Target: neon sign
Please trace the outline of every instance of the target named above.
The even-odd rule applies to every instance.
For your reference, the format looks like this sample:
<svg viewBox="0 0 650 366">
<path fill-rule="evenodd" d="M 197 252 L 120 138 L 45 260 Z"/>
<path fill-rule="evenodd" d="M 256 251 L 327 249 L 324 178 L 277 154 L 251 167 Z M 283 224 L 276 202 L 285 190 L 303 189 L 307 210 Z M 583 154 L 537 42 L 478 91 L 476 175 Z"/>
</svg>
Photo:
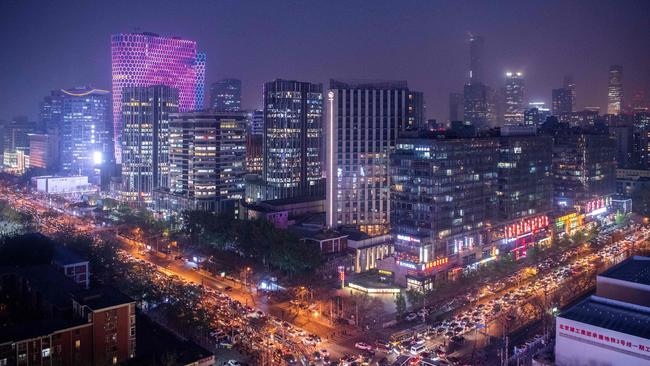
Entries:
<svg viewBox="0 0 650 366">
<path fill-rule="evenodd" d="M 504 230 L 506 238 L 515 238 L 532 232 L 543 228 L 547 227 L 549 223 L 548 217 L 545 215 L 535 217 L 522 220 L 520 222 L 511 224 L 506 226 Z"/>
<path fill-rule="evenodd" d="M 429 269 L 446 264 L 448 263 L 448 259 L 446 256 L 445 258 L 441 258 L 427 263 L 424 265 L 425 269 Z"/>
</svg>

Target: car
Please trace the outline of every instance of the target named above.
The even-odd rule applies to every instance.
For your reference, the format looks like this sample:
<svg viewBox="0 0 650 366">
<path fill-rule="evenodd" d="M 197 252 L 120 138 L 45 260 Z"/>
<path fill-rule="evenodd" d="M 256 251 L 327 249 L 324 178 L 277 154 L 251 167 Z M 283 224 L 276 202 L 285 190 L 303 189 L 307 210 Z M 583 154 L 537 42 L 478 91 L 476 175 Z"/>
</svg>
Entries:
<svg viewBox="0 0 650 366">
<path fill-rule="evenodd" d="M 365 350 L 372 350 L 372 346 L 364 342 L 358 342 L 356 343 L 355 344 L 355 348 Z"/>
<path fill-rule="evenodd" d="M 242 365 L 239 361 L 233 360 L 232 359 L 230 360 L 226 363 L 226 366 L 240 366 Z"/>
<path fill-rule="evenodd" d="M 412 321 L 416 319 L 417 318 L 417 314 L 415 313 L 409 313 L 406 317 L 405 319 L 408 321 Z"/>
<path fill-rule="evenodd" d="M 329 350 L 323 349 L 322 350 L 321 348 L 320 353 L 324 359 L 324 357 L 329 357 L 330 355 L 328 351 Z"/>
<path fill-rule="evenodd" d="M 227 286 L 223 289 L 228 292 L 229 292 L 233 290 L 234 289 L 230 286 Z"/>
</svg>

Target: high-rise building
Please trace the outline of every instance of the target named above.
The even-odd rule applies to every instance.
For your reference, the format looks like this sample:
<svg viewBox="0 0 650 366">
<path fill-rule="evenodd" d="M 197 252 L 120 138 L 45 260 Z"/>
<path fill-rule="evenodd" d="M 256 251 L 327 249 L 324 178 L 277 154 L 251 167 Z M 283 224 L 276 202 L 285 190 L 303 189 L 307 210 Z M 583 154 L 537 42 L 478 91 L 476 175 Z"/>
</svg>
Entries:
<svg viewBox="0 0 650 366">
<path fill-rule="evenodd" d="M 327 174 L 326 205 L 326 223 L 328 227 L 352 226 L 371 235 L 387 233 L 389 224 L 389 193 L 388 154 L 394 146 L 399 133 L 406 130 L 408 126 L 408 99 L 409 91 L 406 81 L 396 81 L 374 82 L 353 81 L 347 82 L 331 80 L 327 103 L 328 115 L 326 134 L 327 140 L 326 170 Z"/>
<path fill-rule="evenodd" d="M 187 111 L 202 108 L 204 91 L 205 65 L 205 54 L 198 52 L 196 42 L 175 37 L 163 37 L 153 33 L 130 33 L 112 35 L 111 39 L 114 131 L 116 161 L 120 164 L 121 158 L 122 116 L 123 89 L 129 87 L 146 87 L 156 85 L 165 85 L 178 90 L 178 107 L 180 111 Z"/>
<path fill-rule="evenodd" d="M 494 98 L 492 89 L 483 84 L 478 83 L 474 84 L 466 84 L 464 87 L 464 94 L 463 99 L 464 103 L 463 112 L 463 119 L 465 123 L 473 126 L 478 130 L 484 130 L 488 129 L 494 125 L 496 121 L 496 106 L 492 102 Z"/>
<path fill-rule="evenodd" d="M 122 89 L 122 120 L 124 124 L 122 128 L 122 185 L 121 198 L 125 201 L 141 203 L 151 203 L 153 189 L 168 187 L 169 167 L 169 121 L 172 113 L 177 113 L 179 108 L 178 103 L 179 93 L 176 89 L 163 85 L 145 87 L 130 87 Z"/>
<path fill-rule="evenodd" d="M 425 101 L 422 92 L 413 91 L 409 91 L 408 100 L 408 128 L 412 130 L 426 129 Z"/>
<path fill-rule="evenodd" d="M 565 75 L 563 81 L 563 88 L 567 90 L 568 91 L 570 95 L 571 107 L 571 112 L 575 112 L 577 110 L 576 99 L 576 94 L 575 83 L 572 76 L 570 75 Z"/>
<path fill-rule="evenodd" d="M 484 54 L 485 42 L 483 37 L 478 35 L 470 35 L 469 41 L 470 47 L 470 67 L 469 76 L 470 84 L 484 83 L 485 72 L 484 67 Z"/>
<path fill-rule="evenodd" d="M 484 84 L 484 54 L 485 40 L 480 36 L 474 35 L 470 35 L 469 43 L 470 51 L 470 61 L 469 82 L 464 86 L 463 95 L 463 119 L 466 124 L 471 124 L 477 130 L 484 130 L 496 125 L 498 121 L 495 100 L 496 99 L 493 90 Z"/>
<path fill-rule="evenodd" d="M 524 125 L 533 126 L 539 127 L 545 122 L 546 118 L 550 116 L 550 110 L 545 107 L 545 102 L 530 102 L 528 105 L 528 109 L 524 113 Z"/>
<path fill-rule="evenodd" d="M 263 135 L 260 135 L 248 133 L 246 135 L 246 173 L 251 174 L 261 175 L 263 171 Z"/>
<path fill-rule="evenodd" d="M 249 133 L 253 135 L 260 135 L 260 136 L 264 134 L 264 110 L 255 110 L 251 112 L 249 124 Z"/>
<path fill-rule="evenodd" d="M 169 158 L 170 168 L 168 188 L 153 192 L 158 209 L 168 212 L 180 212 L 184 210 L 198 210 L 214 212 L 223 212 L 234 207 L 235 203 L 244 197 L 244 185 L 246 144 L 245 140 L 247 116 L 245 112 L 223 112 L 209 111 L 180 113 L 172 115 L 169 130 Z"/>
<path fill-rule="evenodd" d="M 30 168 L 37 168 L 44 169 L 49 172 L 57 170 L 59 159 L 59 151 L 58 136 L 49 134 L 37 133 L 28 134 L 29 138 L 29 164 Z"/>
<path fill-rule="evenodd" d="M 237 79 L 223 79 L 211 84 L 210 93 L 211 93 L 210 108 L 219 111 L 225 111 L 232 112 L 241 110 L 241 80 Z"/>
<path fill-rule="evenodd" d="M 608 96 L 607 114 L 619 114 L 622 112 L 623 100 L 623 72 L 622 67 L 617 65 L 610 66 L 609 73 Z"/>
<path fill-rule="evenodd" d="M 276 199 L 311 196 L 321 196 L 323 191 L 321 158 L 322 136 L 323 99 L 322 84 L 278 79 L 264 84 L 264 154 L 263 179 L 266 185 L 266 199 Z"/>
<path fill-rule="evenodd" d="M 498 185 L 496 193 L 497 202 L 496 221 L 511 221 L 549 212 L 552 208 L 553 198 L 552 149 L 552 137 L 544 135 L 526 135 L 508 134 L 506 130 L 502 130 L 499 147 L 499 156 L 497 165 L 498 173 Z"/>
<path fill-rule="evenodd" d="M 464 117 L 464 113 L 463 108 L 464 104 L 463 93 L 450 93 L 449 98 L 449 122 L 454 121 L 462 121 Z"/>
<path fill-rule="evenodd" d="M 507 72 L 504 92 L 505 103 L 504 120 L 505 124 L 514 124 L 523 123 L 524 119 L 524 112 L 526 108 L 525 99 L 525 89 L 523 73 L 519 72 Z"/>
<path fill-rule="evenodd" d="M 571 90 L 564 88 L 557 89 L 552 89 L 552 114 L 557 117 L 560 117 L 564 115 L 572 112 L 573 108 Z"/>
<path fill-rule="evenodd" d="M 29 134 L 36 132 L 36 123 L 30 121 L 25 117 L 16 117 L 5 125 L 4 138 L 3 165 L 5 171 L 15 174 L 23 174 L 29 167 Z"/>
<path fill-rule="evenodd" d="M 113 161 L 113 146 L 111 136 L 111 100 L 109 91 L 84 87 L 55 91 L 50 98 L 60 98 L 60 121 L 51 123 L 49 132 L 54 133 L 58 126 L 58 135 L 60 150 L 60 161 L 61 171 L 68 175 L 84 175 L 93 176 L 103 163 Z"/>
<path fill-rule="evenodd" d="M 579 131 L 565 130 L 554 134 L 553 155 L 554 189 L 554 200 L 557 205 L 572 207 L 588 200 L 605 197 L 615 192 L 616 149 L 614 140 L 607 134 L 601 134 L 588 131 Z"/>
<path fill-rule="evenodd" d="M 419 290 L 431 290 L 435 281 L 447 279 L 448 271 L 454 267 L 464 267 L 480 260 L 483 255 L 483 237 L 480 231 L 488 226 L 495 207 L 495 193 L 497 186 L 497 166 L 499 139 L 494 137 L 456 138 L 433 135 L 429 136 L 402 137 L 397 140 L 395 152 L 390 155 L 390 215 L 391 231 L 395 238 L 396 281 L 402 285 Z"/>
</svg>

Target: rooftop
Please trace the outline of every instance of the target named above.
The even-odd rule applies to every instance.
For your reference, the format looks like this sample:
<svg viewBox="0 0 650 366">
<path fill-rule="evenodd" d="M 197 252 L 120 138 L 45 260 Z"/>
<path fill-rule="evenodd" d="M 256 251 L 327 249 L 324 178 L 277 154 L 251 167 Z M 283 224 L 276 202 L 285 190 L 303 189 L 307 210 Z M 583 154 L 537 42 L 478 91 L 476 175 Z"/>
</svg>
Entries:
<svg viewBox="0 0 650 366">
<path fill-rule="evenodd" d="M 22 322 L 5 327 L 0 327 L 0 344 L 10 342 L 14 342 L 22 340 L 34 338 L 45 335 L 51 334 L 57 331 L 79 326 L 86 324 L 91 325 L 84 319 L 68 319 L 60 317 L 55 318 L 41 319 L 26 322 Z"/>
<path fill-rule="evenodd" d="M 650 339 L 650 308 L 625 303 L 596 296 L 590 296 L 574 306 L 561 313 L 559 317 L 576 321 L 611 330 L 639 337 L 646 339 Z"/>
<path fill-rule="evenodd" d="M 54 247 L 53 262 L 59 265 L 65 265 L 81 263 L 88 262 L 88 260 L 83 257 L 77 252 L 59 243 L 54 243 Z"/>
<path fill-rule="evenodd" d="M 14 274 L 25 279 L 29 282 L 30 287 L 40 293 L 44 299 L 51 304 L 61 308 L 71 307 L 70 297 L 72 293 L 79 291 L 80 287 L 55 267 L 51 265 L 37 265 L 39 266 L 17 267 L 7 267 L 0 269 L 0 275 L 5 275 Z"/>
<path fill-rule="evenodd" d="M 614 279 L 646 285 L 650 285 L 650 257 L 633 256 L 599 275 L 601 277 Z"/>
<path fill-rule="evenodd" d="M 104 287 L 76 292 L 73 296 L 73 299 L 78 303 L 86 306 L 93 310 L 98 310 L 106 308 L 130 303 L 135 301 L 113 287 L 106 286 Z"/>
<path fill-rule="evenodd" d="M 179 339 L 175 335 L 163 328 L 143 315 L 137 315 L 136 320 L 137 333 L 136 342 L 136 357 L 126 362 L 125 365 L 145 365 L 162 364 L 164 360 L 168 355 L 172 355 L 176 365 L 184 365 L 191 364 L 205 358 L 212 356 L 212 353 L 195 343 L 188 340 Z"/>
</svg>

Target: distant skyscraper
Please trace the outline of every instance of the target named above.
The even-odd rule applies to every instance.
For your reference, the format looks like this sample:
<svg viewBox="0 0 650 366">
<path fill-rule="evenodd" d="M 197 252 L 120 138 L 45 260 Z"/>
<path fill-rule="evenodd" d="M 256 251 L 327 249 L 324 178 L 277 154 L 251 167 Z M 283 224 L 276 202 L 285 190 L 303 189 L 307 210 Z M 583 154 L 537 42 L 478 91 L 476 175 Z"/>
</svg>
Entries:
<svg viewBox="0 0 650 366">
<path fill-rule="evenodd" d="M 566 88 L 561 88 L 557 89 L 552 89 L 552 114 L 558 118 L 564 115 L 572 112 L 573 108 L 571 90 Z"/>
<path fill-rule="evenodd" d="M 567 90 L 568 90 L 569 93 L 571 97 L 570 96 L 571 104 L 571 112 L 575 112 L 577 110 L 576 101 L 576 96 L 575 83 L 572 76 L 570 75 L 565 75 L 564 78 L 564 83 L 563 88 Z"/>
<path fill-rule="evenodd" d="M 37 168 L 44 169 L 51 172 L 57 165 L 59 152 L 58 148 L 58 144 L 55 137 L 57 136 L 39 133 L 35 133 L 33 134 L 29 134 L 29 164 L 30 168 Z"/>
<path fill-rule="evenodd" d="M 60 98 L 61 111 L 57 137 L 60 148 L 60 168 L 67 175 L 84 175 L 93 176 L 102 163 L 113 161 L 113 149 L 111 127 L 110 123 L 111 117 L 111 100 L 109 91 L 83 87 L 52 92 L 51 98 Z M 54 134 L 55 126 L 51 123 L 48 133 Z"/>
<path fill-rule="evenodd" d="M 264 110 L 255 110 L 251 112 L 249 128 L 249 133 L 253 135 L 264 135 Z"/>
<path fill-rule="evenodd" d="M 450 93 L 449 98 L 449 122 L 454 121 L 462 121 L 464 116 L 463 109 L 464 100 L 463 99 L 463 93 Z"/>
<path fill-rule="evenodd" d="M 426 129 L 426 123 L 425 108 L 426 108 L 424 100 L 423 93 L 415 91 L 409 91 L 408 100 L 408 128 L 413 130 Z"/>
<path fill-rule="evenodd" d="M 322 170 L 321 159 L 323 100 L 322 84 L 318 84 L 278 79 L 264 84 L 264 155 L 263 178 L 267 188 L 266 199 L 274 199 L 322 195 Z"/>
<path fill-rule="evenodd" d="M 387 233 L 389 223 L 389 189 L 388 154 L 395 145 L 398 133 L 408 128 L 408 100 L 409 90 L 405 81 L 385 82 L 346 82 L 331 80 L 327 103 L 328 113 L 327 126 L 326 185 L 326 224 L 330 227 L 350 225 L 371 235 Z"/>
<path fill-rule="evenodd" d="M 216 111 L 227 111 L 231 112 L 236 111 L 240 111 L 241 107 L 241 81 L 237 79 L 223 79 L 211 84 L 211 94 L 210 107 Z"/>
<path fill-rule="evenodd" d="M 153 33 L 132 33 L 130 34 L 119 34 L 111 36 L 114 134 L 116 150 L 116 159 L 119 164 L 121 160 L 120 145 L 121 137 L 122 99 L 122 89 L 128 87 L 145 87 L 155 85 L 166 85 L 178 90 L 178 106 L 180 111 L 186 111 L 201 108 L 204 94 L 205 62 L 205 54 L 197 52 L 196 42 L 175 37 L 162 37 Z"/>
<path fill-rule="evenodd" d="M 123 201 L 131 201 L 141 203 L 147 203 L 151 202 L 153 190 L 168 187 L 169 163 L 169 126 L 170 114 L 178 112 L 178 90 L 164 85 L 145 87 L 131 87 L 122 89 L 122 120 L 124 124 L 122 131 L 122 179 L 123 189 L 121 193 Z"/>
<path fill-rule="evenodd" d="M 491 99 L 492 90 L 480 82 L 475 84 L 467 84 L 464 86 L 463 107 L 463 119 L 465 123 L 470 124 L 478 130 L 484 130 L 489 128 L 494 121 L 494 105 L 490 102 L 492 98 Z"/>
<path fill-rule="evenodd" d="M 483 83 L 484 73 L 484 66 L 483 64 L 485 40 L 480 36 L 470 35 L 469 44 L 470 50 L 470 61 L 469 82 L 464 86 L 463 95 L 463 119 L 466 124 L 471 124 L 475 129 L 480 130 L 487 129 L 496 123 L 495 113 L 496 114 L 493 91 Z"/>
<path fill-rule="evenodd" d="M 525 89 L 523 73 L 519 72 L 514 73 L 512 72 L 507 72 L 504 93 L 505 102 L 504 121 L 507 124 L 512 124 L 523 123 L 524 117 L 524 112 L 526 108 L 525 99 Z"/>
<path fill-rule="evenodd" d="M 29 166 L 29 134 L 36 132 L 36 123 L 28 121 L 27 117 L 16 117 L 5 126 L 4 133 L 4 140 L 3 163 L 5 171 L 15 174 L 23 174 Z"/>
<path fill-rule="evenodd" d="M 612 65 L 609 70 L 608 102 L 607 111 L 608 114 L 620 114 L 622 110 L 623 90 L 623 72 L 622 67 L 617 65 Z"/>
<path fill-rule="evenodd" d="M 484 52 L 485 42 L 483 37 L 476 35 L 470 35 L 469 41 L 470 45 L 470 65 L 469 78 L 471 84 L 482 83 L 484 82 L 483 78 L 485 77 L 484 68 Z"/>
</svg>

